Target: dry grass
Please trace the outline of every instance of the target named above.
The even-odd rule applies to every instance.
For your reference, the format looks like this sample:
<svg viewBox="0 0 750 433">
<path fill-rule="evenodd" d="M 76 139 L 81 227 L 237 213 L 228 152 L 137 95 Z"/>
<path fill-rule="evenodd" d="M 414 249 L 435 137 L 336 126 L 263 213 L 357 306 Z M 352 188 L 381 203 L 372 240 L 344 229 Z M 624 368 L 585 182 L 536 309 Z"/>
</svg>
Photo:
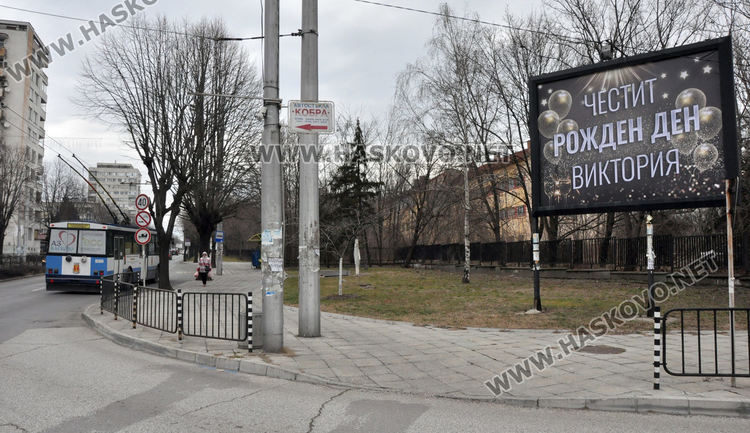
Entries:
<svg viewBox="0 0 750 433">
<path fill-rule="evenodd" d="M 642 291 L 646 284 L 618 281 L 541 279 L 541 291 L 544 313 L 536 315 L 519 315 L 532 307 L 533 289 L 531 278 L 477 272 L 473 273 L 471 285 L 462 284 L 460 274 L 435 270 L 422 270 L 395 268 L 371 268 L 358 277 L 352 275 L 344 278 L 343 298 L 337 295 L 337 278 L 321 278 L 321 304 L 324 311 L 367 317 L 412 322 L 419 325 L 432 325 L 448 327 L 483 327 L 517 329 L 573 329 L 587 324 L 593 319 Z M 662 312 L 672 308 L 723 307 L 727 305 L 727 289 L 723 287 L 709 287 L 702 286 L 688 288 L 682 293 L 662 304 Z M 291 272 L 285 284 L 285 303 L 294 305 L 298 304 L 298 281 L 296 272 Z M 620 332 L 648 331 L 654 329 L 651 320 L 634 320 L 621 327 Z M 736 294 L 736 307 L 750 307 L 750 291 L 741 287 Z M 737 320 L 738 329 L 747 329 L 744 315 Z M 694 318 L 686 316 L 686 323 L 690 328 L 695 324 Z"/>
</svg>

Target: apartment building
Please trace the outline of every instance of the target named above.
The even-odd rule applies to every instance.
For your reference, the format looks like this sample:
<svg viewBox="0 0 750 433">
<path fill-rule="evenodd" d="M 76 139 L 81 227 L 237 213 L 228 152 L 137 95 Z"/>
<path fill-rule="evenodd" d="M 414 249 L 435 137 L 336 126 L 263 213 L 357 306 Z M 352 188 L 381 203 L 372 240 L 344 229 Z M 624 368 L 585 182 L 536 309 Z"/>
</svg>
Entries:
<svg viewBox="0 0 750 433">
<path fill-rule="evenodd" d="M 93 185 L 98 185 L 93 177 L 94 175 L 109 193 L 116 204 L 133 219 L 136 213 L 135 200 L 140 191 L 141 175 L 140 171 L 130 164 L 118 163 L 97 163 L 97 167 L 90 167 L 89 171 L 93 174 L 88 178 Z M 99 192 L 112 210 L 117 212 L 109 196 L 103 190 Z M 89 188 L 88 197 L 88 202 L 100 202 L 96 192 Z"/>
<path fill-rule="evenodd" d="M 3 251 L 7 254 L 40 254 L 40 241 L 44 239 L 46 229 L 42 224 L 42 182 L 48 77 L 44 72 L 49 62 L 49 52 L 30 23 L 10 20 L 0 20 L 0 145 L 21 149 L 26 153 L 28 163 L 26 169 L 31 171 L 31 181 L 26 186 L 6 232 Z M 27 60 L 33 56 L 34 61 Z"/>
</svg>

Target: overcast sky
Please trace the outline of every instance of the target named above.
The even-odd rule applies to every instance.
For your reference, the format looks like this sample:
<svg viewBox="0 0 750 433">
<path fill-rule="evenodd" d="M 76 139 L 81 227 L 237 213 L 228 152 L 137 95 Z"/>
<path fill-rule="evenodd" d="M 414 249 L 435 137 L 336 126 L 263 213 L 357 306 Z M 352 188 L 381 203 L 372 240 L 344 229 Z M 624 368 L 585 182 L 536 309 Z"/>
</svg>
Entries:
<svg viewBox="0 0 750 433">
<path fill-rule="evenodd" d="M 407 63 L 415 61 L 424 53 L 426 44 L 431 35 L 435 17 L 428 15 L 355 2 L 351 0 L 319 0 L 320 98 L 335 101 L 337 109 L 367 117 L 384 113 L 391 102 L 395 78 Z M 86 116 L 86 111 L 72 103 L 83 57 L 94 52 L 96 41 L 92 40 L 63 57 L 56 56 L 47 71 L 49 78 L 46 130 L 48 139 L 45 157 L 48 162 L 61 153 L 66 154 L 51 139 L 59 141 L 88 163 L 105 162 L 131 162 L 145 171 L 129 149 L 122 144 L 120 131 Z M 225 21 L 232 36 L 243 37 L 260 35 L 261 0 L 159 0 L 140 14 L 154 16 L 162 14 L 174 19 L 198 20 L 203 17 L 220 17 Z M 108 12 L 117 4 L 117 0 L 70 0 L 63 2 L 55 0 L 14 0 L 4 5 L 49 13 L 96 20 L 99 14 Z M 31 22 L 46 45 L 72 32 L 76 41 L 80 36 L 78 28 L 82 23 L 71 20 L 14 10 L 0 6 L 0 18 Z M 504 0 L 447 0 L 448 4 L 461 16 L 467 11 L 477 12 L 483 20 L 502 22 L 506 8 L 515 14 L 523 14 L 540 5 L 541 0 L 522 1 Z M 280 84 L 282 100 L 299 99 L 300 38 L 281 38 Z M 300 27 L 301 0 L 281 0 L 281 34 L 295 31 Z M 382 0 L 388 3 L 436 11 L 441 2 L 434 0 Z M 261 41 L 238 42 L 245 45 L 253 61 L 260 68 Z"/>
</svg>

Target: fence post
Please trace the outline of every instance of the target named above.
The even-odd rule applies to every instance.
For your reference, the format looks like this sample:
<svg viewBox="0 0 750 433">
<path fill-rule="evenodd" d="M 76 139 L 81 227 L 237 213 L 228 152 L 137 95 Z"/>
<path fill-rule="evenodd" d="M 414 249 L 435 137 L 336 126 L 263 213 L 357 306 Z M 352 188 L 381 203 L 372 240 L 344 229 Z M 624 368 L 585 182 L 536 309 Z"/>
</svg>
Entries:
<svg viewBox="0 0 750 433">
<path fill-rule="evenodd" d="M 117 315 L 119 303 L 119 282 L 120 278 L 118 274 L 118 277 L 115 283 L 114 290 L 114 307 L 113 311 L 114 315 L 114 320 L 117 320 Z"/>
<path fill-rule="evenodd" d="M 104 311 L 103 305 L 104 301 L 103 296 L 103 288 L 102 279 L 101 277 L 98 281 L 100 296 L 100 315 L 103 315 Z"/>
<path fill-rule="evenodd" d="M 182 340 L 183 336 L 183 313 L 182 294 L 181 289 L 177 289 L 177 324 L 178 340 Z"/>
<path fill-rule="evenodd" d="M 136 285 L 133 290 L 133 309 L 132 328 L 134 329 L 136 328 L 137 318 L 137 307 L 139 287 Z"/>
<path fill-rule="evenodd" d="M 247 299 L 247 329 L 248 349 L 249 353 L 253 351 L 253 339 L 252 337 L 253 325 L 252 316 L 253 318 L 252 297 L 252 292 L 248 292 Z"/>
<path fill-rule="evenodd" d="M 653 390 L 660 390 L 660 377 L 661 355 L 661 318 L 660 307 L 657 305 L 654 309 L 653 319 L 654 317 L 654 364 L 653 362 L 654 370 L 654 377 Z"/>
</svg>

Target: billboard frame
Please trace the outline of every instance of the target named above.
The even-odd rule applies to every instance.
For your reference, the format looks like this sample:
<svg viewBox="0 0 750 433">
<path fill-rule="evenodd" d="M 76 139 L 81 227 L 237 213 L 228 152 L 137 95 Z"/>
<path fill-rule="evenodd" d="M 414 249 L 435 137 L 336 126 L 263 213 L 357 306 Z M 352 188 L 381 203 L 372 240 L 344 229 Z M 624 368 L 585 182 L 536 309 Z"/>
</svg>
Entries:
<svg viewBox="0 0 750 433">
<path fill-rule="evenodd" d="M 735 179 L 739 174 L 739 150 L 737 142 L 736 98 L 734 84 L 732 44 L 731 35 L 697 43 L 639 55 L 611 60 L 606 62 L 583 66 L 529 78 L 529 129 L 531 142 L 532 174 L 532 206 L 531 213 L 533 217 L 595 213 L 602 213 L 614 211 L 639 211 L 690 208 L 717 207 L 726 205 L 724 197 L 718 198 L 683 200 L 677 201 L 633 204 L 615 203 L 609 205 L 573 206 L 562 209 L 545 208 L 540 210 L 540 198 L 542 193 L 542 171 L 537 168 L 541 166 L 542 150 L 539 129 L 535 126 L 539 115 L 538 99 L 538 86 L 549 83 L 615 69 L 683 57 L 708 51 L 718 51 L 719 57 L 721 109 L 722 113 L 722 136 L 726 178 Z"/>
</svg>

